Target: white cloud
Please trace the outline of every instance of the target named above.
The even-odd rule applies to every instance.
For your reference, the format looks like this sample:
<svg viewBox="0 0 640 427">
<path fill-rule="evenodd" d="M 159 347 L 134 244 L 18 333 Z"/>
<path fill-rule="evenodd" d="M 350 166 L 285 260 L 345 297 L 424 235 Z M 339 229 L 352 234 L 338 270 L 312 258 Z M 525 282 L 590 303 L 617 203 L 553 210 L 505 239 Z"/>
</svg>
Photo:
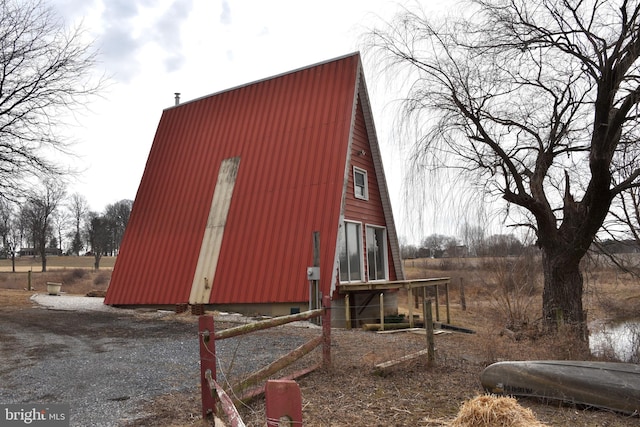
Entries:
<svg viewBox="0 0 640 427">
<path fill-rule="evenodd" d="M 180 0 L 172 2 L 159 19 L 155 23 L 152 29 L 154 41 L 159 44 L 166 50 L 165 65 L 166 71 L 171 72 L 179 70 L 184 64 L 186 59 L 183 53 L 182 38 L 182 27 L 185 25 L 193 6 L 193 0 Z"/>
<path fill-rule="evenodd" d="M 82 129 L 75 129 L 81 161 L 77 168 L 86 171 L 70 191 L 77 191 L 86 196 L 94 210 L 102 210 L 108 204 L 125 198 L 134 199 L 162 110 L 173 105 L 174 92 L 181 92 L 184 101 L 353 52 L 358 49 L 358 40 L 364 26 L 376 15 L 389 17 L 397 7 L 396 2 L 387 0 L 326 0 L 322 2 L 305 2 L 294 0 L 199 0 L 50 0 L 69 22 L 82 22 L 96 40 L 107 74 L 114 74 L 114 83 L 104 98 L 90 107 L 96 113 L 82 118 Z M 389 143 L 388 120 L 381 116 L 385 101 L 371 92 L 378 135 L 386 158 L 399 163 L 399 157 Z M 398 164 L 384 164 L 393 197 L 399 198 L 401 169 Z M 393 199 L 395 210 L 401 201 Z M 370 91 L 376 85 L 369 83 Z"/>
<path fill-rule="evenodd" d="M 229 3 L 227 0 L 223 0 L 222 3 L 222 11 L 220 15 L 220 22 L 224 25 L 231 25 L 231 11 Z"/>
</svg>

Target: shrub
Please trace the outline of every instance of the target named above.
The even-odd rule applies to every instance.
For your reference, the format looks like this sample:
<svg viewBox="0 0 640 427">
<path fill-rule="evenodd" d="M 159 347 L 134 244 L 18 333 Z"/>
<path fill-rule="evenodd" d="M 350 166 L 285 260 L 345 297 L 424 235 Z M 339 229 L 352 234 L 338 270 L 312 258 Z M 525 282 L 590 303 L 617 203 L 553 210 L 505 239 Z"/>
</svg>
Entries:
<svg viewBox="0 0 640 427">
<path fill-rule="evenodd" d="M 485 283 L 485 290 L 489 295 L 490 304 L 494 310 L 502 316 L 506 327 L 515 330 L 521 330 L 530 324 L 530 313 L 538 295 L 537 289 L 539 288 L 540 276 L 539 268 L 534 263 L 533 258 L 524 255 L 516 258 L 495 258 L 488 269 L 491 273 L 492 283 Z"/>
<path fill-rule="evenodd" d="M 87 273 L 88 273 L 87 270 L 80 268 L 75 268 L 64 273 L 62 280 L 64 283 L 69 284 L 79 281 L 86 277 Z"/>
<path fill-rule="evenodd" d="M 108 283 L 110 279 L 110 274 L 106 272 L 99 272 L 95 277 L 93 281 L 93 285 L 99 286 L 104 285 Z"/>
</svg>

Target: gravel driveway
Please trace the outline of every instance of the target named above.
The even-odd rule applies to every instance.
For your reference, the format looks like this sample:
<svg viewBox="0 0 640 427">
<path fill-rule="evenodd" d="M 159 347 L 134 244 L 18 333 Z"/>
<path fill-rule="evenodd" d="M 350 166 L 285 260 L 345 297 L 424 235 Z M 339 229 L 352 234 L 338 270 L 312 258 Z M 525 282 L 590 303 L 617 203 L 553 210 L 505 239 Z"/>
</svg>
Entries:
<svg viewBox="0 0 640 427">
<path fill-rule="evenodd" d="M 199 351 L 195 318 L 186 321 L 177 319 L 173 313 L 157 311 L 143 313 L 103 306 L 101 298 L 37 295 L 34 300 L 40 306 L 26 309 L 0 311 L 0 403 L 69 403 L 71 410 L 70 426 L 124 426 L 146 416 L 141 408 L 154 397 L 173 392 L 197 392 L 199 388 Z M 217 343 L 216 348 L 222 371 L 237 378 L 243 373 L 251 372 L 303 343 L 306 339 L 295 332 L 295 328 L 279 329 L 280 333 L 256 333 L 235 339 L 229 339 Z M 218 379 L 222 378 L 219 368 Z M 196 414 L 201 408 L 194 408 Z"/>
</svg>

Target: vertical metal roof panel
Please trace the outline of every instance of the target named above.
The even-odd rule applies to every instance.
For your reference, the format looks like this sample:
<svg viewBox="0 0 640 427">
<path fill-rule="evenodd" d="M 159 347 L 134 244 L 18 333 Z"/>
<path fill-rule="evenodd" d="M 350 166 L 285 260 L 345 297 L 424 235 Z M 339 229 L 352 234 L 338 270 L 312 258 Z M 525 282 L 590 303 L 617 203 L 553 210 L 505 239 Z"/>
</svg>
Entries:
<svg viewBox="0 0 640 427">
<path fill-rule="evenodd" d="M 308 297 L 306 267 L 312 263 L 312 232 L 318 230 L 321 235 L 322 292 L 327 293 L 332 274 L 346 160 L 359 67 L 359 54 L 344 57 L 209 96 L 165 110 L 160 120 L 105 301 L 109 304 L 171 304 L 187 302 L 219 168 L 223 159 L 237 156 L 241 159 L 210 299 L 211 303 L 304 302 Z"/>
</svg>

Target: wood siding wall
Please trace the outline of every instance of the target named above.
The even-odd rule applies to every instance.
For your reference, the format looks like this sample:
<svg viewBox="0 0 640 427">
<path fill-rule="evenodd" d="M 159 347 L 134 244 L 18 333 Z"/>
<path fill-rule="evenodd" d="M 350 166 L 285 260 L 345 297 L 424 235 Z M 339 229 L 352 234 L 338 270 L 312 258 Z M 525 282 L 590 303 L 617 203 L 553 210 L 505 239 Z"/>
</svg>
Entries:
<svg viewBox="0 0 640 427">
<path fill-rule="evenodd" d="M 366 225 L 382 227 L 387 227 L 372 156 L 360 97 L 358 97 L 358 105 L 356 114 L 351 152 L 351 163 L 349 167 L 349 174 L 344 215 L 345 219 L 362 223 L 362 230 L 364 265 L 364 273 L 368 271 L 366 239 Z M 367 171 L 368 189 L 368 200 L 357 199 L 354 195 L 354 188 L 353 171 L 354 167 Z M 387 231 L 387 257 L 389 272 L 389 280 L 398 280 L 391 254 Z"/>
</svg>

